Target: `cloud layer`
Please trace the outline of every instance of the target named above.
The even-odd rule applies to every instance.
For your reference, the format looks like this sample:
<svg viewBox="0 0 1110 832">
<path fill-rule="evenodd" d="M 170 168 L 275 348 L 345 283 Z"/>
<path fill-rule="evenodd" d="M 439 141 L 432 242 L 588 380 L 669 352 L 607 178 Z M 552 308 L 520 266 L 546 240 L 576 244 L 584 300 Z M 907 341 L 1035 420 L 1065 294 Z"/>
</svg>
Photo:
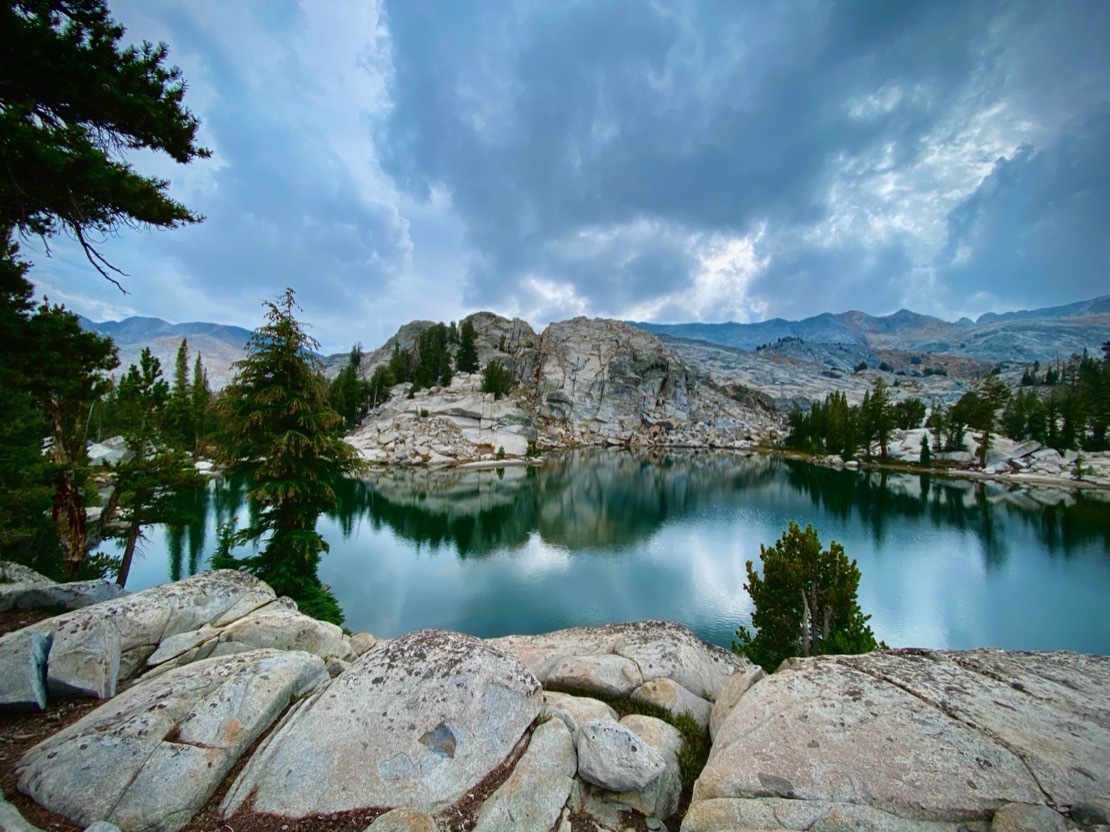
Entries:
<svg viewBox="0 0 1110 832">
<path fill-rule="evenodd" d="M 452 319 L 481 308 L 523 316 L 536 325 L 576 314 L 659 320 L 755 320 L 858 308 L 879 315 L 905 306 L 944 317 L 1075 301 L 1106 293 L 1110 172 L 1110 7 L 1100 1 L 936 4 L 668 2 L 525 0 L 511 4 L 406 0 L 382 5 L 275 2 L 149 4 L 120 0 L 111 7 L 133 39 L 166 40 L 190 83 L 189 100 L 215 158 L 180 171 L 155 158 L 143 169 L 173 178 L 176 194 L 208 217 L 199 227 L 106 240 L 104 252 L 133 276 L 125 299 L 99 283 L 70 248 L 58 242 L 53 260 L 32 254 L 40 286 L 92 317 L 139 312 L 175 320 L 198 318 L 254 325 L 261 300 L 292 284 L 325 349 L 341 350 L 357 339 L 373 347 L 411 318 Z"/>
</svg>

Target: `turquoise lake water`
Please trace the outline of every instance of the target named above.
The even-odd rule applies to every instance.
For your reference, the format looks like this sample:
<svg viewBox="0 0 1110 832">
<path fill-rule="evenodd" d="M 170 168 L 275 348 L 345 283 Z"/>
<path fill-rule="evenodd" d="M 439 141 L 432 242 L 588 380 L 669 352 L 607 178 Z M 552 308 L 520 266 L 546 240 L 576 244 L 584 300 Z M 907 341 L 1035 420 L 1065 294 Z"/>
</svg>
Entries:
<svg viewBox="0 0 1110 832">
<path fill-rule="evenodd" d="M 1017 489 L 991 483 L 892 473 L 838 471 L 792 460 L 721 453 L 663 453 L 641 456 L 615 451 L 583 451 L 553 457 L 540 469 L 511 468 L 471 472 L 392 469 L 341 484 L 341 510 L 320 519 L 318 528 L 332 546 L 319 571 L 341 602 L 350 629 L 387 637 L 422 627 L 443 627 L 484 637 L 658 617 L 680 621 L 707 640 L 727 647 L 738 624 L 750 624 L 751 602 L 744 590 L 745 560 L 758 560 L 760 544 L 772 545 L 790 520 L 817 527 L 823 544 L 838 540 L 862 571 L 859 599 L 877 637 L 894 646 L 961 648 L 988 646 L 1034 650 L 1065 649 L 1110 655 L 1110 492 L 1076 494 L 1064 489 Z M 188 498 L 198 520 L 181 530 L 153 528 L 131 573 L 128 589 L 137 590 L 203 569 L 215 545 L 217 523 L 246 512 L 241 489 L 225 479 Z"/>
</svg>

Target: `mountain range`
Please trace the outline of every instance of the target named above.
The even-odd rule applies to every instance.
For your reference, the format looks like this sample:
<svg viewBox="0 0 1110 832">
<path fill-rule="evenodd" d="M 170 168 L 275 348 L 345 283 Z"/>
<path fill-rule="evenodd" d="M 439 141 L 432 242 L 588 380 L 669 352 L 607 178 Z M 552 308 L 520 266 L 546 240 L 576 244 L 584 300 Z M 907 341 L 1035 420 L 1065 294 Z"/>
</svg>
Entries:
<svg viewBox="0 0 1110 832">
<path fill-rule="evenodd" d="M 736 380 L 760 390 L 765 386 L 781 389 L 785 376 L 816 376 L 849 372 L 860 362 L 874 368 L 884 361 L 926 366 L 942 355 L 950 367 L 964 360 L 977 374 L 985 362 L 1015 367 L 1039 361 L 1046 362 L 1086 350 L 1098 354 L 1110 337 L 1110 294 L 1092 300 L 1043 309 L 984 314 L 975 321 L 966 318 L 950 322 L 904 309 L 887 316 L 872 316 L 862 312 L 826 313 L 798 321 L 776 319 L 755 323 L 693 323 L 665 324 L 630 322 L 633 326 L 660 336 L 672 343 L 692 369 L 722 378 L 737 374 Z M 169 376 L 182 338 L 188 338 L 191 362 L 199 351 L 214 389 L 222 388 L 230 378 L 232 364 L 243 357 L 251 332 L 241 327 L 204 322 L 172 324 L 158 318 L 134 317 L 119 321 L 95 322 L 81 317 L 82 327 L 112 337 L 120 351 L 121 368 L 137 362 L 142 348 L 150 347 Z M 333 375 L 346 361 L 346 353 L 327 358 L 328 375 Z M 407 332 L 411 341 L 421 321 L 404 325 L 386 346 Z"/>
<path fill-rule="evenodd" d="M 794 322 L 778 318 L 756 323 L 695 323 L 665 324 L 630 322 L 635 326 L 660 335 L 707 342 L 750 352 L 786 339 L 798 339 L 807 343 L 861 346 L 876 350 L 896 350 L 927 354 L 943 354 L 987 361 L 1029 363 L 1062 358 L 1089 350 L 1097 353 L 1110 337 L 1110 294 L 1091 300 L 1043 309 L 984 314 L 975 321 L 965 318 L 952 322 L 902 309 L 888 316 L 872 316 L 862 312 L 826 313 Z"/>
<path fill-rule="evenodd" d="M 171 376 L 182 339 L 188 339 L 189 367 L 191 373 L 195 356 L 199 353 L 213 389 L 221 389 L 230 381 L 232 364 L 244 357 L 246 344 L 252 333 L 247 329 L 237 326 L 204 322 L 195 322 L 172 324 L 158 318 L 132 317 L 119 321 L 94 322 L 80 315 L 79 322 L 84 329 L 111 337 L 119 351 L 121 372 L 131 364 L 138 364 L 142 348 L 150 348 L 153 355 L 160 360 L 165 377 Z"/>
</svg>

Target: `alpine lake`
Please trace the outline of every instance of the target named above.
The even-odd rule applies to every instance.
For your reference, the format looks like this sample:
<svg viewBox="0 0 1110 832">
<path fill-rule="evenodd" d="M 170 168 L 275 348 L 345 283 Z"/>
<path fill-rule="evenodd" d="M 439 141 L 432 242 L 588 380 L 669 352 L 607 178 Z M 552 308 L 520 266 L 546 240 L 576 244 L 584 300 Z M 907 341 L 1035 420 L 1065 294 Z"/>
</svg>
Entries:
<svg viewBox="0 0 1110 832">
<path fill-rule="evenodd" d="M 719 452 L 658 452 L 644 455 L 591 449 L 551 456 L 542 467 L 471 470 L 380 469 L 337 485 L 340 509 L 319 519 L 318 529 L 331 546 L 318 571 L 346 612 L 346 627 L 385 638 L 429 626 L 486 637 L 652 618 L 678 620 L 707 641 L 728 647 L 739 624 L 750 625 L 751 601 L 744 588 L 747 560 L 759 562 L 760 545 L 772 546 L 791 521 L 817 528 L 823 547 L 837 540 L 862 571 L 858 600 L 877 637 L 893 647 L 1065 650 L 1110 655 L 1110 492 L 1022 487 L 994 482 L 869 470 L 838 470 L 779 457 Z M 196 519 L 187 526 L 149 528 L 126 587 L 133 591 L 202 571 L 217 543 L 217 525 L 248 512 L 242 483 L 216 478 L 207 488 L 182 496 Z"/>
</svg>

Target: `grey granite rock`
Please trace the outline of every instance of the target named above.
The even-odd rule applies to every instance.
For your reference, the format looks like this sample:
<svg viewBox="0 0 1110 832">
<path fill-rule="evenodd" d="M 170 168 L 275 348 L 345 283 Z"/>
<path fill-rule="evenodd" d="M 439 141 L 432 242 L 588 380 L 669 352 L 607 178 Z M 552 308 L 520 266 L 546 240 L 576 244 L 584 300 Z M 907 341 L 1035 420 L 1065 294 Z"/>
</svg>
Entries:
<svg viewBox="0 0 1110 832">
<path fill-rule="evenodd" d="M 747 691 L 719 725 L 708 763 L 696 785 L 685 832 L 730 828 L 697 820 L 709 814 L 744 819 L 757 802 L 780 798 L 818 818 L 847 803 L 908 823 L 985 824 L 1006 804 L 1073 806 L 1110 793 L 1110 721 L 1104 692 L 1110 682 L 1110 658 L 1061 653 L 1034 654 L 987 650 L 939 652 L 905 650 L 864 655 L 794 660 Z M 731 826 L 759 825 L 746 819 Z"/>
<path fill-rule="evenodd" d="M 570 732 L 561 720 L 548 720 L 536 728 L 529 745 L 509 777 L 485 802 L 477 813 L 474 832 L 548 832 L 557 820 L 568 799 L 577 767 L 577 760 L 574 743 Z"/>
<path fill-rule="evenodd" d="M 590 721 L 580 727 L 576 740 L 578 755 L 578 772 L 580 777 L 587 782 L 613 792 L 639 791 L 661 776 L 666 769 L 666 763 L 659 753 L 627 727 L 607 719 Z"/>
<path fill-rule="evenodd" d="M 53 634 L 54 640 L 50 658 L 48 679 L 51 693 L 107 698 L 114 695 L 118 681 L 136 673 L 165 638 L 198 629 L 204 624 L 214 623 L 234 609 L 237 617 L 274 600 L 274 592 L 261 581 L 239 571 L 223 570 L 203 573 L 179 582 L 157 586 L 141 592 L 73 611 L 33 625 L 35 629 Z"/>
<path fill-rule="evenodd" d="M 184 825 L 207 800 L 243 752 L 265 731 L 291 702 L 327 680 L 321 659 L 306 653 L 259 650 L 233 657 L 202 661 L 134 685 L 62 731 L 31 749 L 18 763 L 19 789 L 43 806 L 81 825 L 107 819 L 127 832 L 149 831 L 172 832 Z"/>
<path fill-rule="evenodd" d="M 0 710 L 44 710 L 47 702 L 46 673 L 48 657 L 52 640 L 50 633 L 22 629 L 0 637 Z"/>
<path fill-rule="evenodd" d="M 422 630 L 376 645 L 333 681 L 325 691 L 290 718 L 243 770 L 224 802 L 223 811 L 229 815 L 250 797 L 253 809 L 291 818 L 370 807 L 408 807 L 432 813 L 454 802 L 503 761 L 541 710 L 541 688 L 532 674 L 513 657 L 472 637 L 438 630 Z"/>
</svg>

